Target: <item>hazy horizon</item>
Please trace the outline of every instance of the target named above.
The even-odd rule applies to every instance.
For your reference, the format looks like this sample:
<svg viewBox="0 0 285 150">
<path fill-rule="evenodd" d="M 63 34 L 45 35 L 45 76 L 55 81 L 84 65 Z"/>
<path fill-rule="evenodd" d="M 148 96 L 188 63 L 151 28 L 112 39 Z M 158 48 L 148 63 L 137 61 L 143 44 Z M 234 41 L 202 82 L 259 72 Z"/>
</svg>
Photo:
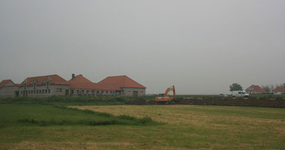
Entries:
<svg viewBox="0 0 285 150">
<path fill-rule="evenodd" d="M 233 83 L 239 83 L 245 89 L 252 85 L 273 85 L 285 83 L 285 16 L 285 1 L 279 0 L 272 1 L 268 0 L 219 0 L 215 1 L 183 0 L 173 1 L 169 0 L 139 1 L 126 0 L 120 1 L 97 1 L 91 0 L 79 1 L 69 0 L 55 1 L 17 0 L 19 1 L 1 0 L 0 5 L 0 17 L 1 21 L 0 30 L 0 80 L 11 79 L 18 84 L 28 77 L 57 74 L 67 80 L 71 79 L 71 74 L 81 74 L 93 82 L 98 82 L 109 76 L 126 75 L 143 85 L 147 87 L 146 94 L 156 94 L 164 92 L 167 87 L 174 85 L 178 94 L 209 94 L 230 93 L 229 86 Z"/>
</svg>

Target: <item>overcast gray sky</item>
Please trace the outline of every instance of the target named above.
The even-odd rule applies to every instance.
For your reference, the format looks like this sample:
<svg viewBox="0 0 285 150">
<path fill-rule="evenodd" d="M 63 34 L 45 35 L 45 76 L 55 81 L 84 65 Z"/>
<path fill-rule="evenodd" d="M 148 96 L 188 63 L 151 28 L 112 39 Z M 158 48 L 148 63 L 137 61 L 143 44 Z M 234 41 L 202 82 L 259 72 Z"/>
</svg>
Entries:
<svg viewBox="0 0 285 150">
<path fill-rule="evenodd" d="M 98 82 L 108 76 L 126 75 L 147 87 L 147 94 L 164 92 L 167 87 L 175 85 L 178 94 L 208 94 L 229 93 L 229 85 L 236 82 L 242 85 L 244 89 L 253 84 L 262 85 L 273 85 L 285 83 L 285 0 L 279 0 L 142 0 L 138 1 L 134 0 L 50 0 L 46 1 L 32 0 L 0 0 L 0 80 L 11 79 L 18 84 L 27 77 L 54 74 L 58 74 L 67 80 L 71 79 L 71 73 L 82 74 L 93 82 Z"/>
</svg>

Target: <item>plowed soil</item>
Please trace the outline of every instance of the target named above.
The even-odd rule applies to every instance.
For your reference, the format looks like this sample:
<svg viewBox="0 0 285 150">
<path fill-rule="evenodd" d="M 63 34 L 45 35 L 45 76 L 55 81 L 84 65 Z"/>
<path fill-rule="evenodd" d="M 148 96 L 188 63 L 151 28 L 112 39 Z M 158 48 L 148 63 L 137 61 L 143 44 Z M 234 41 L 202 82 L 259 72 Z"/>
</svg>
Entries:
<svg viewBox="0 0 285 150">
<path fill-rule="evenodd" d="M 193 105 L 209 105 L 228 106 L 240 106 L 259 107 L 266 107 L 281 108 L 285 108 L 285 100 L 282 98 L 270 98 L 266 97 L 260 98 L 256 98 L 252 97 L 248 98 L 235 98 L 229 97 L 225 98 L 213 97 L 206 97 L 202 98 L 181 98 L 174 101 L 174 104 Z M 127 102 L 127 104 L 132 105 L 154 105 L 156 101 L 152 100 L 147 100 L 143 98 L 138 98 Z"/>
</svg>

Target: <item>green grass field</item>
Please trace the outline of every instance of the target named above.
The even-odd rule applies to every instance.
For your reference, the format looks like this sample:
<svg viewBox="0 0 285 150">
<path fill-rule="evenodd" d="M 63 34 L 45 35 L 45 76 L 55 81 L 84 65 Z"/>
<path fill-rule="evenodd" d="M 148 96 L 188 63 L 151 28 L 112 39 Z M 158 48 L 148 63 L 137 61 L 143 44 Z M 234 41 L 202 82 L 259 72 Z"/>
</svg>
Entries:
<svg viewBox="0 0 285 150">
<path fill-rule="evenodd" d="M 174 105 L 158 105 L 144 106 L 118 105 L 104 106 L 100 105 L 78 106 L 69 106 L 69 108 L 60 106 L 33 104 L 6 104 L 2 103 L 0 106 L 0 149 L 27 149 L 31 150 L 38 149 L 285 149 L 285 109 L 274 108 L 240 107 L 208 106 Z"/>
<path fill-rule="evenodd" d="M 47 105 L 24 105 L 8 104 L 0 105 L 1 112 L 0 117 L 1 118 L 0 127 L 4 127 L 16 125 L 37 125 L 41 126 L 62 125 L 133 125 L 131 124 L 137 125 L 141 125 L 149 123 L 153 123 L 150 118 L 145 118 L 139 119 L 132 117 L 124 115 L 119 116 L 115 116 L 105 113 L 100 113 L 88 110 L 80 110 L 72 108 L 63 107 Z"/>
</svg>

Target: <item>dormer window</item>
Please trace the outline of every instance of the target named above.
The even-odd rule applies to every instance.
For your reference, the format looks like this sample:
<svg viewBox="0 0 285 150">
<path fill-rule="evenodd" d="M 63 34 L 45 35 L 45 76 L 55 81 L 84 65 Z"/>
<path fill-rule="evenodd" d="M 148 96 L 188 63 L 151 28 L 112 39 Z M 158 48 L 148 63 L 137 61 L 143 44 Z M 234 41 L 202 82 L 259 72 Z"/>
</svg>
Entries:
<svg viewBox="0 0 285 150">
<path fill-rule="evenodd" d="M 33 87 L 35 90 L 36 88 L 37 83 L 38 83 L 36 79 L 34 79 L 33 84 L 30 84 L 34 86 Z"/>
<path fill-rule="evenodd" d="M 47 89 L 49 89 L 50 79 L 49 77 L 48 77 L 45 82 L 46 84 Z"/>
</svg>

